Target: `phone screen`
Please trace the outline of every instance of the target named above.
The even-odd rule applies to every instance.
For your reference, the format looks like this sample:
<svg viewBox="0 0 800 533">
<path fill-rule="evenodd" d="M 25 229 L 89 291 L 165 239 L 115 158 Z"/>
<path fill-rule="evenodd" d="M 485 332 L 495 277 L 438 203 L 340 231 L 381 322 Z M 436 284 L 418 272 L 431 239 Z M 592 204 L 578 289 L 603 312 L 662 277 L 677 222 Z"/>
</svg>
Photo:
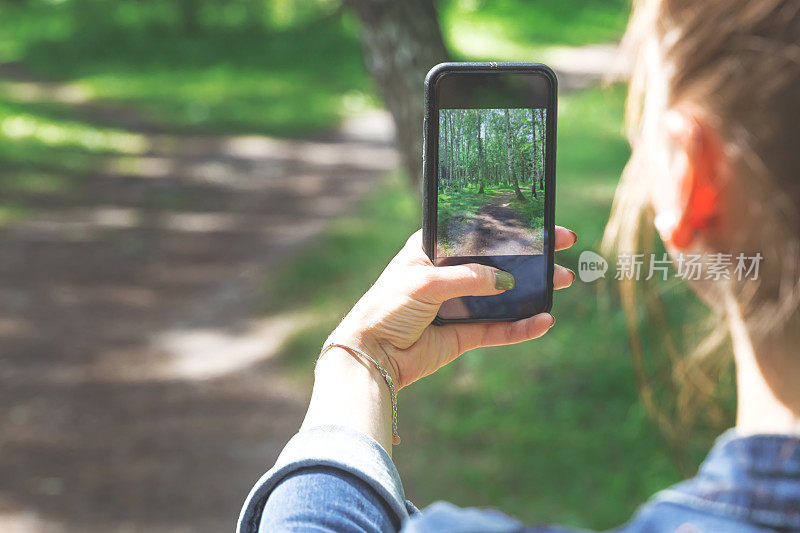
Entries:
<svg viewBox="0 0 800 533">
<path fill-rule="evenodd" d="M 439 157 L 437 191 L 437 257 L 461 256 L 540 255 L 544 253 L 544 234 L 546 131 L 546 108 L 506 108 L 502 109 L 440 109 L 439 114 Z"/>
<path fill-rule="evenodd" d="M 515 288 L 496 296 L 459 298 L 445 302 L 439 312 L 440 319 L 464 321 L 473 320 L 514 320 L 550 310 L 552 295 L 552 276 L 553 164 L 551 151 L 554 122 L 547 116 L 553 109 L 555 97 L 548 79 L 542 72 L 495 72 L 485 73 L 455 73 L 443 75 L 437 84 L 436 92 L 435 195 L 435 264 L 442 266 L 475 262 L 489 265 L 512 273 L 515 278 Z"/>
</svg>

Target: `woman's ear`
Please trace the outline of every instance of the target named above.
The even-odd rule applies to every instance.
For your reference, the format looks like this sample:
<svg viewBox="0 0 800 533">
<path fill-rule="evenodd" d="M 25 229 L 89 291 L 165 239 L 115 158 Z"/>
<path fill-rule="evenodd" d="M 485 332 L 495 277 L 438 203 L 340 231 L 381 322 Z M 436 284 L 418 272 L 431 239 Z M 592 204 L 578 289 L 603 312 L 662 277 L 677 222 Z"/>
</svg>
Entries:
<svg viewBox="0 0 800 533">
<path fill-rule="evenodd" d="M 677 201 L 672 208 L 658 215 L 656 224 L 666 243 L 679 250 L 687 249 L 699 240 L 702 241 L 720 223 L 721 213 L 721 200 L 723 157 L 718 138 L 715 131 L 704 121 L 687 109 L 675 109 L 667 112 L 665 121 L 673 153 L 671 158 L 670 171 L 672 175 L 671 185 L 677 188 L 674 197 Z"/>
</svg>

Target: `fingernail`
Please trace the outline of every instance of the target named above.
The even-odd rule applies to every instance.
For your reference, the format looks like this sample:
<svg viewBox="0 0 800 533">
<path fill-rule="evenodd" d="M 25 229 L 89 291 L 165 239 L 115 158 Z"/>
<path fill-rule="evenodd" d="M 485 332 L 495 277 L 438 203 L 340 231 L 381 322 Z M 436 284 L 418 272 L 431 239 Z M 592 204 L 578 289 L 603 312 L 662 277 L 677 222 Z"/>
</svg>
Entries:
<svg viewBox="0 0 800 533">
<path fill-rule="evenodd" d="M 568 268 L 567 269 L 571 275 L 572 277 L 572 281 L 571 279 L 570 285 L 575 281 L 576 277 L 576 275 L 574 271 Z"/>
<path fill-rule="evenodd" d="M 555 323 L 555 317 L 551 315 L 550 314 L 551 322 L 551 323 L 549 327 L 552 328 Z"/>
<path fill-rule="evenodd" d="M 515 281 L 513 275 L 505 271 L 496 269 L 494 272 L 495 282 L 495 288 L 499 290 L 509 290 L 513 288 L 515 284 Z"/>
<path fill-rule="evenodd" d="M 575 244 L 576 243 L 578 238 L 576 233 L 574 231 L 570 230 L 568 230 L 573 237 L 573 244 Z"/>
</svg>

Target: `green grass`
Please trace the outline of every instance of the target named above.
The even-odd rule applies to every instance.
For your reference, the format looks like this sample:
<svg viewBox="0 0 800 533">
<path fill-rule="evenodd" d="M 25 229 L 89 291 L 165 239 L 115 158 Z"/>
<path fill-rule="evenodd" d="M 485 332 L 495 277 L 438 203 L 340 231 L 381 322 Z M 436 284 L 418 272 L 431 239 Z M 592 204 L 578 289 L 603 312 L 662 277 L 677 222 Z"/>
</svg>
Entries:
<svg viewBox="0 0 800 533">
<path fill-rule="evenodd" d="M 540 0 L 525 2 L 510 0 L 448 0 L 441 5 L 442 25 L 446 40 L 458 57 L 488 60 L 534 60 L 540 57 L 545 48 L 551 46 L 577 46 L 596 43 L 606 43 L 618 40 L 625 28 L 630 8 L 630 0 Z"/>
<path fill-rule="evenodd" d="M 530 523 L 554 522 L 578 527 L 607 528 L 624 522 L 649 495 L 680 479 L 658 430 L 647 416 L 634 384 L 623 314 L 612 283 L 577 284 L 555 296 L 556 326 L 543 339 L 515 346 L 474 351 L 400 393 L 400 430 L 404 442 L 394 453 L 408 496 L 421 506 L 442 498 L 462 505 L 495 506 Z M 308 384 L 314 356 L 331 328 L 379 274 L 383 267 L 420 223 L 419 199 L 396 174 L 356 211 L 342 219 L 302 255 L 291 262 L 268 288 L 269 310 L 316 310 L 321 318 L 291 340 L 283 351 L 283 358 Z M 599 242 L 619 175 L 629 152 L 621 135 L 622 89 L 615 88 L 565 95 L 560 102 L 556 221 L 579 231 L 578 246 L 557 254 L 558 262 L 575 270 L 579 253 Z M 695 441 L 696 460 L 710 442 L 709 434 Z M 684 299 L 674 303 L 685 310 Z"/>
<path fill-rule="evenodd" d="M 0 51 L 6 58 L 21 61 L 44 78 L 75 82 L 89 97 L 135 105 L 145 116 L 169 128 L 213 131 L 252 132 L 297 136 L 330 129 L 349 113 L 378 104 L 361 55 L 357 26 L 353 17 L 321 13 L 301 24 L 267 28 L 258 33 L 235 26 L 214 26 L 194 35 L 156 25 L 144 25 L 139 16 L 148 12 L 136 2 L 121 1 L 115 10 L 101 4 L 82 4 L 89 14 L 76 15 L 71 2 L 42 3 L 34 1 L 22 7 L 4 4 L 0 9 Z M 85 27 L 82 18 L 108 16 L 102 21 Z"/>
<path fill-rule="evenodd" d="M 451 235 L 451 230 L 462 228 L 469 222 L 473 215 L 479 212 L 481 208 L 498 196 L 514 194 L 513 186 L 502 183 L 494 185 L 485 185 L 483 193 L 479 193 L 479 188 L 474 184 L 468 184 L 460 188 L 439 192 L 437 206 L 437 238 L 440 245 L 447 249 L 452 248 L 461 235 Z M 528 220 L 530 228 L 539 228 L 543 226 L 544 213 L 543 196 L 526 201 L 521 201 L 514 195 L 510 202 L 512 208 L 521 220 Z M 530 188 L 522 188 L 526 197 L 530 197 Z"/>
<path fill-rule="evenodd" d="M 537 198 L 531 198 L 530 187 L 521 189 L 526 200 L 520 200 L 515 194 L 511 199 L 510 205 L 517 215 L 520 220 L 527 220 L 528 227 L 535 228 L 539 228 L 543 227 L 544 221 L 544 196 L 541 192 Z"/>
</svg>

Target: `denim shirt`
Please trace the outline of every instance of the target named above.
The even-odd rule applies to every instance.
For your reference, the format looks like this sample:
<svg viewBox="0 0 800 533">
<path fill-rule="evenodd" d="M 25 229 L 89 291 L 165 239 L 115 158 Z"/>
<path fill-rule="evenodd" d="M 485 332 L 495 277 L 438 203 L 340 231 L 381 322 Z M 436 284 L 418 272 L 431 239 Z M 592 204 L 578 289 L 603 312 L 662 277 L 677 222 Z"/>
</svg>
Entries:
<svg viewBox="0 0 800 533">
<path fill-rule="evenodd" d="M 528 527 L 498 511 L 479 509 L 463 509 L 444 502 L 435 503 L 421 512 L 405 499 L 399 475 L 386 451 L 373 439 L 352 429 L 334 426 L 322 426 L 300 432 L 289 441 L 274 467 L 260 479 L 247 497 L 239 518 L 237 533 L 262 533 L 276 531 L 389 532 L 419 533 L 440 532 L 567 532 L 571 530 L 550 526 Z M 769 531 L 800 532 L 800 437 L 773 435 L 738 436 L 733 429 L 720 436 L 695 477 L 660 492 L 642 506 L 628 523 L 615 530 L 623 533 L 654 532 L 702 533 L 713 532 L 752 533 Z"/>
</svg>

